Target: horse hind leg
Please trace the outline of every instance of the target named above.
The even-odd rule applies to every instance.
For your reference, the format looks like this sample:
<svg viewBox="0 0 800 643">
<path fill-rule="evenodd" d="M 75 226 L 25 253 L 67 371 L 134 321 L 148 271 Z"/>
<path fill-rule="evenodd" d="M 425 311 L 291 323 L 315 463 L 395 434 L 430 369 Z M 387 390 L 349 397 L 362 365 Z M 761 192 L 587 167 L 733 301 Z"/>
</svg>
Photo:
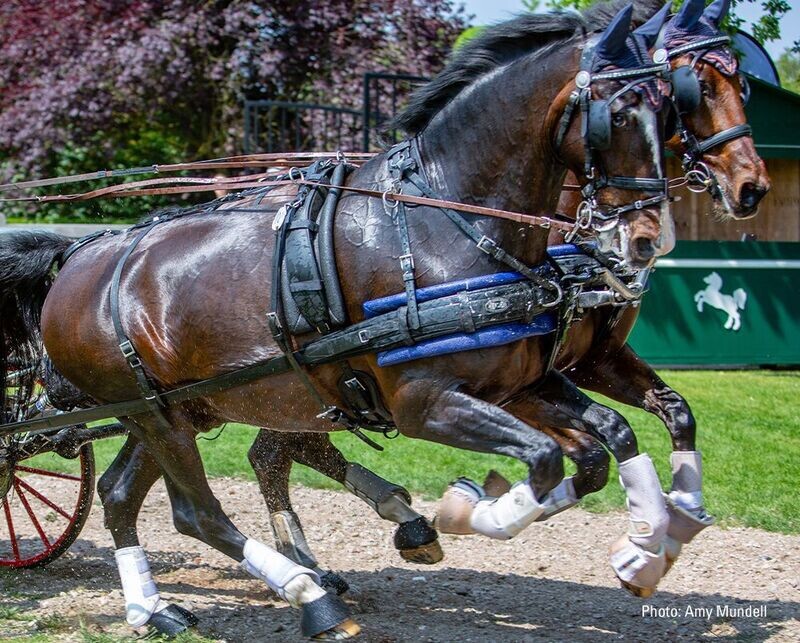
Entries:
<svg viewBox="0 0 800 643">
<path fill-rule="evenodd" d="M 316 558 L 307 541 L 299 518 L 292 508 L 289 491 L 289 478 L 298 437 L 309 437 L 312 443 L 317 434 L 296 434 L 274 431 L 262 428 L 257 434 L 248 454 L 249 460 L 255 473 L 270 515 L 270 522 L 277 549 L 280 553 L 300 565 L 310 568 L 318 573 L 322 587 L 338 595 L 345 593 L 349 586 L 342 576 L 332 571 L 321 569 Z"/>
<path fill-rule="evenodd" d="M 162 600 L 152 576 L 145 551 L 140 545 L 136 528 L 137 518 L 146 495 L 161 473 L 155 461 L 135 436 L 129 435 L 125 444 L 98 482 L 98 491 L 104 507 L 105 525 L 110 531 L 115 544 L 115 557 L 122 584 L 126 605 L 126 621 L 134 627 L 147 626 L 154 633 L 172 637 L 196 625 L 198 620 L 191 612 L 175 604 L 169 604 Z"/>
<path fill-rule="evenodd" d="M 283 433 L 280 437 L 280 443 L 296 462 L 312 468 L 326 476 L 341 483 L 352 493 L 364 501 L 382 518 L 396 523 L 398 527 L 394 536 L 394 545 L 405 560 L 422 564 L 435 564 L 444 557 L 438 539 L 438 535 L 425 518 L 411 507 L 411 497 L 406 489 L 384 479 L 358 463 L 348 462 L 339 449 L 335 447 L 326 433 L 307 435 Z"/>
<path fill-rule="evenodd" d="M 171 429 L 164 431 L 152 417 L 137 416 L 135 421 L 129 418 L 123 420 L 131 431 L 140 438 L 162 471 L 172 506 L 174 524 L 180 533 L 196 538 L 238 561 L 247 572 L 264 582 L 291 606 L 301 610 L 301 630 L 304 635 L 343 639 L 356 635 L 361 630 L 350 617 L 349 610 L 337 597 L 327 593 L 320 587 L 317 573 L 292 561 L 275 550 L 241 533 L 222 510 L 207 481 L 190 420 L 180 410 L 174 409 L 169 412 Z"/>
</svg>

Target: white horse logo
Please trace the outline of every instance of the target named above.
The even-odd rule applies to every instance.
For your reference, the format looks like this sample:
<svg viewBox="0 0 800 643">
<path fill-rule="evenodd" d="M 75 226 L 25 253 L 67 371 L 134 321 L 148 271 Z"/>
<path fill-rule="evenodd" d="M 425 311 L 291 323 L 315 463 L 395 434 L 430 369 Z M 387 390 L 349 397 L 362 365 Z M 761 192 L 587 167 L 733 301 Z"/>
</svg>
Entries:
<svg viewBox="0 0 800 643">
<path fill-rule="evenodd" d="M 703 305 L 707 303 L 712 306 L 727 313 L 728 317 L 724 325 L 725 329 L 736 331 L 741 327 L 741 319 L 738 310 L 744 310 L 747 299 L 747 293 L 741 288 L 736 289 L 731 296 L 721 293 L 723 280 L 718 273 L 713 272 L 704 278 L 704 282 L 709 285 L 705 289 L 697 292 L 694 297 L 699 312 L 703 312 Z"/>
</svg>

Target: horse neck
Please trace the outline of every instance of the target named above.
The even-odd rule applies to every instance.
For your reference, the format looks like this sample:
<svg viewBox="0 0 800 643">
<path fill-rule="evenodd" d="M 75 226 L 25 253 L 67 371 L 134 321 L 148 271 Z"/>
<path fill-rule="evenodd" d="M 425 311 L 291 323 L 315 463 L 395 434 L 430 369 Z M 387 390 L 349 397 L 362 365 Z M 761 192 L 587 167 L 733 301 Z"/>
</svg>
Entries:
<svg viewBox="0 0 800 643">
<path fill-rule="evenodd" d="M 531 55 L 499 69 L 474 83 L 440 112 L 418 137 L 423 163 L 433 189 L 448 198 L 494 208 L 547 216 L 555 211 L 566 170 L 554 152 L 552 143 L 559 118 L 546 118 L 556 97 L 577 70 L 578 56 L 574 45 L 566 43 L 549 48 L 546 56 Z M 481 230 L 519 258 L 531 264 L 542 260 L 548 234 L 541 228 L 534 229 L 506 221 L 474 217 Z"/>
</svg>

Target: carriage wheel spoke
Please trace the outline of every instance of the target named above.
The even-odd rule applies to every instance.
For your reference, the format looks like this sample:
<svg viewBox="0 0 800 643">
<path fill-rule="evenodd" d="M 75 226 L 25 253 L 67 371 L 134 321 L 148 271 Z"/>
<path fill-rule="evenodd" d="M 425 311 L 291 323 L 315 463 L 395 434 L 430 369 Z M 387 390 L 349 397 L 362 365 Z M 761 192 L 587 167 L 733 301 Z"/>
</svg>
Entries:
<svg viewBox="0 0 800 643">
<path fill-rule="evenodd" d="M 20 465 L 16 465 L 16 470 L 31 473 L 75 481 L 81 482 L 81 477 L 73 475 L 61 473 L 30 467 Z"/>
<path fill-rule="evenodd" d="M 15 476 L 15 485 L 18 484 L 32 495 L 55 511 L 68 520 L 73 519 L 67 512 L 50 500 L 22 479 Z"/>
<path fill-rule="evenodd" d="M 19 548 L 14 528 L 9 504 L 7 499 L 3 499 L 3 507 L 8 528 L 12 547 L 12 550 L 15 560 L 20 560 L 20 555 Z"/>
<path fill-rule="evenodd" d="M 35 514 L 32 509 L 28 500 L 16 480 L 14 486 L 17 493 L 30 519 L 38 533 L 40 538 L 47 549 L 50 547 L 50 542 L 40 524 Z"/>
</svg>

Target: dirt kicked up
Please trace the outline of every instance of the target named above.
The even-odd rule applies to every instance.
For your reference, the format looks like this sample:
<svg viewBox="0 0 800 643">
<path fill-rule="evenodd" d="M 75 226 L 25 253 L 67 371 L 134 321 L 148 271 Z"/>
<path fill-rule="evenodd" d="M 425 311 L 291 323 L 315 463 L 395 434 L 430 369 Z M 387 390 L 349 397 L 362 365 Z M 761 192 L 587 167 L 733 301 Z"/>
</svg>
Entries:
<svg viewBox="0 0 800 643">
<path fill-rule="evenodd" d="M 403 563 L 391 545 L 392 526 L 376 517 L 364 504 L 348 494 L 297 487 L 293 489 L 294 504 L 305 525 L 307 537 L 321 564 L 340 572 L 352 587 L 346 597 L 363 629 L 362 641 L 653 641 L 696 640 L 800 641 L 800 538 L 747 529 L 710 528 L 689 546 L 652 599 L 645 601 L 631 597 L 619 587 L 605 558 L 607 546 L 627 528 L 623 513 L 596 515 L 573 509 L 544 524 L 536 524 L 509 543 L 475 537 L 442 537 L 446 560 L 430 568 Z M 297 614 L 223 555 L 173 530 L 164 486 L 159 484 L 149 497 L 140 520 L 140 530 L 162 597 L 190 608 L 201 619 L 197 634 L 216 641 L 299 641 Z M 0 641 L 19 637 L 31 641 L 114 641 L 138 635 L 124 624 L 123 602 L 109 533 L 102 527 L 102 509 L 96 506 L 82 534 L 69 553 L 45 569 L 0 573 Z M 272 544 L 264 506 L 255 483 L 218 479 L 211 482 L 224 508 L 243 532 Z M 415 501 L 430 516 L 434 504 Z"/>
</svg>

